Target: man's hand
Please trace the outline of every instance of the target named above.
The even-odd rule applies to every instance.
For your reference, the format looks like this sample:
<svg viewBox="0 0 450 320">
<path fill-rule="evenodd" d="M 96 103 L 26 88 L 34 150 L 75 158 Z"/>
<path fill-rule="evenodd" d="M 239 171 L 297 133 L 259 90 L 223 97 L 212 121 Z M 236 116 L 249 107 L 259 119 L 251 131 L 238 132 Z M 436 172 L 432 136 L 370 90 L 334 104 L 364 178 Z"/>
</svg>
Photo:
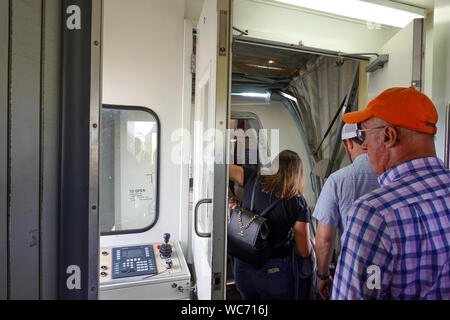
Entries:
<svg viewBox="0 0 450 320">
<path fill-rule="evenodd" d="M 333 280 L 332 280 L 331 276 L 326 280 L 322 280 L 318 278 L 317 281 L 317 289 L 320 295 L 323 300 L 329 300 L 330 298 L 331 291 L 332 285 Z"/>
<path fill-rule="evenodd" d="M 334 245 L 336 237 L 337 227 L 329 225 L 320 221 L 319 220 L 318 224 L 316 236 L 316 244 L 315 251 L 316 249 L 317 267 L 317 272 L 322 275 L 328 274 L 329 267 L 331 262 L 334 250 Z M 322 298 L 325 300 L 329 300 L 331 293 L 332 283 L 332 279 L 330 276 L 325 280 L 317 279 L 317 290 Z"/>
</svg>

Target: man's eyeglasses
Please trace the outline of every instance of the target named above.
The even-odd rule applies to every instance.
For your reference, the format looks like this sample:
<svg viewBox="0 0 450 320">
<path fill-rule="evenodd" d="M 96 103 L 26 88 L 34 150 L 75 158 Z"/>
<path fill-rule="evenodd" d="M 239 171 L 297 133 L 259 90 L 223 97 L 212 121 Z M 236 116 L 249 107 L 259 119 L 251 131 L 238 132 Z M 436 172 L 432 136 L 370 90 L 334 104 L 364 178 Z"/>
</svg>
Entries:
<svg viewBox="0 0 450 320">
<path fill-rule="evenodd" d="M 365 129 L 360 129 L 356 130 L 356 134 L 358 139 L 362 142 L 364 142 L 366 138 L 366 131 L 378 129 L 385 128 L 385 126 L 382 126 L 373 128 Z"/>
</svg>

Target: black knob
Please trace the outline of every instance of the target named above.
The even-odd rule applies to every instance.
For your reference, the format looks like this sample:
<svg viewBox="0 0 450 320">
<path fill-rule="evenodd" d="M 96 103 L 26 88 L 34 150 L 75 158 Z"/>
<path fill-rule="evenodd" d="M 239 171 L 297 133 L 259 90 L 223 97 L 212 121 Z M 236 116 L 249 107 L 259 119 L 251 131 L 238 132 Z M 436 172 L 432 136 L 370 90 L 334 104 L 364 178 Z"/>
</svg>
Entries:
<svg viewBox="0 0 450 320">
<path fill-rule="evenodd" d="M 169 241 L 171 235 L 169 234 L 171 233 L 165 233 L 163 237 L 165 243 L 167 244 Z"/>
<path fill-rule="evenodd" d="M 162 258 L 170 258 L 172 253 L 172 248 L 170 244 L 168 243 L 170 238 L 170 234 L 169 233 L 165 233 L 163 237 L 164 241 L 164 242 L 161 246 L 160 250 L 159 251 Z"/>
<path fill-rule="evenodd" d="M 172 253 L 172 248 L 170 244 L 162 244 L 162 245 L 159 251 L 161 256 L 163 259 L 168 258 L 170 258 Z"/>
<path fill-rule="evenodd" d="M 101 267 L 102 270 L 107 270 L 108 269 L 107 266 L 103 265 Z"/>
</svg>

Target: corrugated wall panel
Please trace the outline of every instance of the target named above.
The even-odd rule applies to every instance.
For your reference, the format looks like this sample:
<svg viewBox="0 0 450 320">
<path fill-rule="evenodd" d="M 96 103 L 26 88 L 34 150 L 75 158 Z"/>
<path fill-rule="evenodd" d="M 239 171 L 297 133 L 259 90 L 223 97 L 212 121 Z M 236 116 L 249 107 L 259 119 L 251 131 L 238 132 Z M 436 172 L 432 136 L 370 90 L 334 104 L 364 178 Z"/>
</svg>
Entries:
<svg viewBox="0 0 450 320">
<path fill-rule="evenodd" d="M 9 41 L 9 1 L 1 1 L 0 4 L 0 300 L 5 300 L 7 297 L 7 213 L 7 204 L 8 158 L 8 78 L 8 63 Z"/>
<path fill-rule="evenodd" d="M 58 207 L 59 185 L 59 150 L 61 89 L 61 0 L 44 0 L 43 45 L 42 52 L 43 56 L 42 81 L 42 108 L 41 155 L 41 227 L 41 295 L 41 299 L 56 299 L 58 289 L 57 285 L 58 251 Z"/>
<path fill-rule="evenodd" d="M 39 220 L 40 208 L 39 201 L 40 179 L 40 135 L 41 65 L 41 14 L 42 4 L 40 0 L 16 0 L 11 2 L 12 8 L 11 38 L 10 103 L 10 185 L 9 232 L 10 236 L 9 299 L 39 299 Z"/>
</svg>

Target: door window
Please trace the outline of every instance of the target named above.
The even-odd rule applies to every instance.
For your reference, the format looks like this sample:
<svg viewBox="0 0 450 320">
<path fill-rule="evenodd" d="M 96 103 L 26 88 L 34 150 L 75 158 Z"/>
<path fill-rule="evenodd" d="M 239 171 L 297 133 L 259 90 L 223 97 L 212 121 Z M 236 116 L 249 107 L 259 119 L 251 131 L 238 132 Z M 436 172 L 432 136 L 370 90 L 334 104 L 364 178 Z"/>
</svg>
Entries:
<svg viewBox="0 0 450 320">
<path fill-rule="evenodd" d="M 148 109 L 140 107 L 117 106 L 106 105 L 102 107 L 100 145 L 100 204 L 99 208 L 100 216 L 100 230 L 102 235 L 125 233 L 134 233 L 146 231 L 156 224 L 158 217 L 159 143 L 159 121 L 155 113 Z"/>
</svg>

